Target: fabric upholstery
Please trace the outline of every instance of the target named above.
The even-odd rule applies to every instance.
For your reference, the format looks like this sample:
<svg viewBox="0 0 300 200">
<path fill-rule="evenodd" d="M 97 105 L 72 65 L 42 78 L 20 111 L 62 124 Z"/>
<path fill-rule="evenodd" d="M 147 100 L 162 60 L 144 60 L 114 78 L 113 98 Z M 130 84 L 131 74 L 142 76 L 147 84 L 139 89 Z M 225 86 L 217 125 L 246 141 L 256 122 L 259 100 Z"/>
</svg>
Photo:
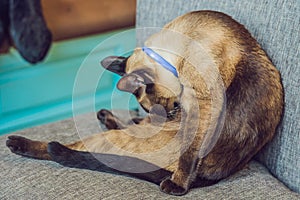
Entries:
<svg viewBox="0 0 300 200">
<path fill-rule="evenodd" d="M 0 136 L 0 163 L 1 169 L 0 173 L 1 177 L 0 186 L 0 199 L 7 200 L 23 199 L 30 200 L 64 199 L 77 200 L 83 199 L 93 200 L 106 199 L 104 200 L 134 199 L 138 200 L 143 199 L 228 199 L 283 199 L 296 200 L 300 198 L 299 194 L 292 192 L 285 186 L 270 174 L 267 169 L 257 162 L 252 161 L 249 167 L 229 178 L 211 187 L 200 188 L 191 190 L 188 194 L 182 197 L 176 197 L 167 195 L 159 191 L 158 186 L 140 180 L 92 171 L 80 169 L 75 169 L 63 167 L 53 162 L 30 159 L 13 154 L 10 151 L 5 145 L 6 136 Z M 53 140 L 65 143 L 80 140 L 73 119 L 67 120 L 41 126 L 17 132 L 12 134 L 20 135 L 37 140 L 51 141 Z M 80 120 L 81 124 L 80 129 L 88 135 L 98 130 L 98 125 L 95 121 L 95 113 L 83 116 Z"/>
<path fill-rule="evenodd" d="M 178 16 L 193 10 L 215 10 L 228 14 L 241 23 L 249 30 L 267 52 L 274 64 L 281 72 L 285 93 L 285 113 L 281 124 L 278 129 L 277 134 L 273 141 L 258 155 L 258 160 L 265 164 L 271 172 L 288 186 L 295 191 L 300 192 L 300 96 L 300 77 L 300 50 L 299 46 L 300 42 L 300 0 L 253 0 L 249 1 L 227 0 L 217 0 L 219 1 L 203 0 L 138 0 L 137 17 L 137 27 L 161 27 L 168 22 Z M 138 43 L 140 46 L 147 36 L 147 34 L 139 34 Z"/>
</svg>

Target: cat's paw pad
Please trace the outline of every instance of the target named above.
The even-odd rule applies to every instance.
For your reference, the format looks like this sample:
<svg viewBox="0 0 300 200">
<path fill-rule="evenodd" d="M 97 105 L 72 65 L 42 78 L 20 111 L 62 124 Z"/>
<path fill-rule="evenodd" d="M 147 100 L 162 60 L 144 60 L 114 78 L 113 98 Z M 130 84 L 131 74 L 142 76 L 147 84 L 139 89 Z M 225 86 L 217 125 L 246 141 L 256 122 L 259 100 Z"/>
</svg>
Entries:
<svg viewBox="0 0 300 200">
<path fill-rule="evenodd" d="M 165 180 L 161 182 L 160 187 L 161 191 L 163 191 L 165 193 L 172 195 L 180 196 L 185 194 L 189 191 L 188 190 L 180 186 L 175 183 L 169 178 L 165 179 Z"/>
<path fill-rule="evenodd" d="M 11 151 L 12 152 L 16 154 L 22 155 L 26 155 L 28 151 L 30 140 L 20 136 L 9 136 L 6 142 L 6 145 Z"/>
</svg>

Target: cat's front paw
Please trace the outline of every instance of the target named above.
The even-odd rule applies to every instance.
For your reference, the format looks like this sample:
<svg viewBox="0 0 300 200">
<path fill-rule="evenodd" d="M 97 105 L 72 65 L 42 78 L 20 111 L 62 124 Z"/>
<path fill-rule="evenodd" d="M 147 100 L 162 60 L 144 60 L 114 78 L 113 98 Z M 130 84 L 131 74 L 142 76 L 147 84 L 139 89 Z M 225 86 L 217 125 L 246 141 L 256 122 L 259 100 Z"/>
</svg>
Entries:
<svg viewBox="0 0 300 200">
<path fill-rule="evenodd" d="M 189 191 L 188 190 L 180 186 L 175 183 L 169 178 L 168 178 L 164 180 L 163 180 L 160 185 L 160 189 L 165 193 L 172 195 L 180 196 L 185 194 Z"/>
<path fill-rule="evenodd" d="M 115 129 L 120 129 L 116 121 L 116 119 L 114 115 L 109 111 L 105 109 L 100 110 L 97 114 L 97 117 L 100 122 L 105 125 L 108 130 Z"/>
</svg>

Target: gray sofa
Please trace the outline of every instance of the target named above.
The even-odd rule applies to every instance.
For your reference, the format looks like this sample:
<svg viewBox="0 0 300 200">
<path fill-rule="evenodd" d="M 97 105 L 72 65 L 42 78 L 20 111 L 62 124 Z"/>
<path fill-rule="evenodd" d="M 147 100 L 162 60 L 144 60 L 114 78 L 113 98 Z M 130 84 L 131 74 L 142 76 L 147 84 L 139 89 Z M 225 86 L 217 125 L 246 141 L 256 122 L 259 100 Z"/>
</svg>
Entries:
<svg viewBox="0 0 300 200">
<path fill-rule="evenodd" d="M 300 87 L 299 77 L 300 73 L 300 52 L 299 48 L 300 38 L 299 26 L 300 22 L 300 2 L 296 0 L 253 0 L 249 1 L 221 0 L 216 1 L 206 0 L 139 0 L 137 11 L 137 27 L 160 27 L 175 17 L 192 10 L 205 9 L 222 11 L 232 16 L 246 26 L 267 52 L 281 73 L 285 91 L 285 113 L 281 124 L 273 141 L 262 150 L 247 168 L 215 185 L 209 187 L 193 189 L 186 195 L 182 197 L 173 197 L 160 192 L 157 186 L 146 182 L 130 178 L 86 170 L 65 168 L 55 163 L 29 159 L 12 154 L 5 145 L 6 136 L 0 137 L 0 164 L 1 168 L 0 199 L 296 199 L 300 199 L 300 137 Z M 62 121 L 33 128 L 13 133 L 38 140 L 57 140 L 61 142 L 69 142 L 80 139 L 72 119 Z M 95 114 L 91 113 L 80 118 L 87 132 L 92 132 L 99 129 L 95 122 Z M 145 38 L 139 34 L 137 43 L 142 44 Z"/>
</svg>

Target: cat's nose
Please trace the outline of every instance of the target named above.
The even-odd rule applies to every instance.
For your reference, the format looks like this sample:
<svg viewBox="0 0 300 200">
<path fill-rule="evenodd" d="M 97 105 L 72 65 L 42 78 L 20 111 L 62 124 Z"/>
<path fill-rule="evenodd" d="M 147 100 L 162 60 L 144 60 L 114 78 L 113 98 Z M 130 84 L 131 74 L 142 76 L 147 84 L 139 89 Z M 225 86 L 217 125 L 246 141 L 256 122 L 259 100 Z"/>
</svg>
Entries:
<svg viewBox="0 0 300 200">
<path fill-rule="evenodd" d="M 167 112 L 163 106 L 159 104 L 155 104 L 150 108 L 149 113 L 151 114 L 160 115 L 158 116 L 165 117 L 166 119 L 167 115 Z"/>
<path fill-rule="evenodd" d="M 150 113 L 149 111 L 150 115 L 151 123 L 155 125 L 160 125 L 164 124 L 167 120 L 167 113 L 165 109 L 162 105 L 158 104 L 153 105 L 150 109 Z"/>
</svg>

